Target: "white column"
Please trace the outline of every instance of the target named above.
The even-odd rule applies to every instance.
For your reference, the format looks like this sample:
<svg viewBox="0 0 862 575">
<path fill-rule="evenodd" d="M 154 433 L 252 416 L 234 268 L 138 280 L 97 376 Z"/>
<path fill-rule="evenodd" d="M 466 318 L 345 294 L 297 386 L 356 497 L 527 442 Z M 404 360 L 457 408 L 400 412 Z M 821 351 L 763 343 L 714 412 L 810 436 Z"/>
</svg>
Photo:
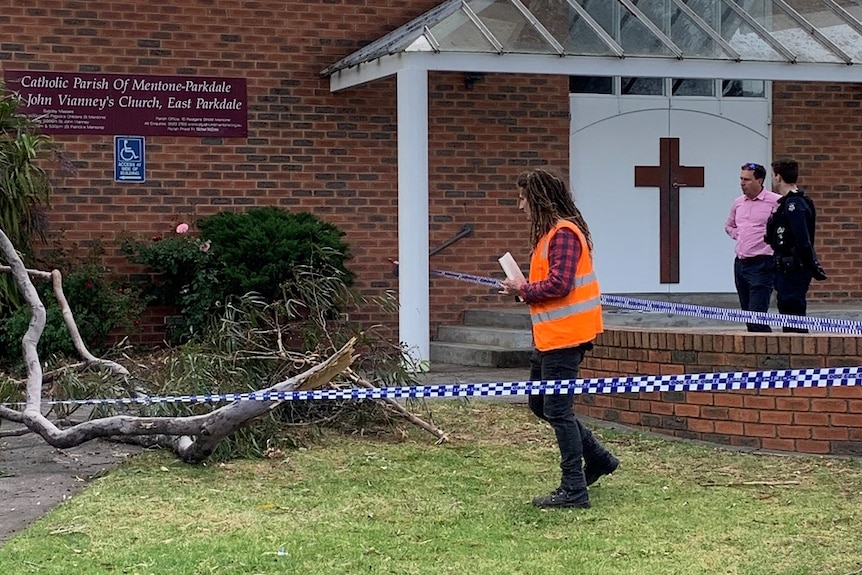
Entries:
<svg viewBox="0 0 862 575">
<path fill-rule="evenodd" d="M 419 362 L 423 368 L 427 366 L 430 356 L 429 267 L 429 190 L 428 143 L 428 74 L 426 70 L 407 68 L 397 72 L 398 174 L 398 241 L 399 273 L 399 339 L 415 362 Z"/>
</svg>

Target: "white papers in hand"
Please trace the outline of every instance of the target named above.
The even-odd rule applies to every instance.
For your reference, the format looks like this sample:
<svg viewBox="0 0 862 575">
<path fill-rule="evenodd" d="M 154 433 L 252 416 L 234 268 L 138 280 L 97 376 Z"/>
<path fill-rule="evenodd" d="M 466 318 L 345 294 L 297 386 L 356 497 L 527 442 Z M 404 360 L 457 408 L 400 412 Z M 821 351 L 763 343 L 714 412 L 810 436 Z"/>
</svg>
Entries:
<svg viewBox="0 0 862 575">
<path fill-rule="evenodd" d="M 509 252 L 507 252 L 501 257 L 498 260 L 502 268 L 508 279 L 513 280 L 519 280 L 524 283 L 526 280 L 519 266 Z"/>
</svg>

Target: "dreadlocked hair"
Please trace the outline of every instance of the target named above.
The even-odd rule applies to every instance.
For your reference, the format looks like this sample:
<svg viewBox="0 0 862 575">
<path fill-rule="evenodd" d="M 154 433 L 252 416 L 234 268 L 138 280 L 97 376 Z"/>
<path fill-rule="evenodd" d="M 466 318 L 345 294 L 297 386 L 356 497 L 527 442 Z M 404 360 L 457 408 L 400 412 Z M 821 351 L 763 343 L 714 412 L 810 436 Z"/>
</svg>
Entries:
<svg viewBox="0 0 862 575">
<path fill-rule="evenodd" d="M 575 205 L 571 195 L 563 181 L 551 173 L 541 169 L 536 169 L 531 171 L 518 174 L 517 185 L 521 188 L 530 208 L 531 220 L 530 245 L 534 250 L 540 239 L 553 229 L 559 220 L 563 219 L 574 223 L 584 235 L 591 254 L 593 245 L 589 228 L 579 209 Z"/>
</svg>

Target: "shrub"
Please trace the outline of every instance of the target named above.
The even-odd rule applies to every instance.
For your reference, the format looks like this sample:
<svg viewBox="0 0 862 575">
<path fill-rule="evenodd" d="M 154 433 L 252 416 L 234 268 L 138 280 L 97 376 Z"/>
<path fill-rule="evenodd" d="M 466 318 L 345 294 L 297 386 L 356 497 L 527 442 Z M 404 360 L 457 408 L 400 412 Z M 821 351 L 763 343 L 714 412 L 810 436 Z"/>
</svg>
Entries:
<svg viewBox="0 0 862 575">
<path fill-rule="evenodd" d="M 21 255 L 26 265 L 32 262 L 34 237 L 45 241 L 47 224 L 45 209 L 49 203 L 51 185 L 46 173 L 36 160 L 42 150 L 48 150 L 55 146 L 51 140 L 38 132 L 38 124 L 18 113 L 20 103 L 16 95 L 0 81 L 0 227 Z M 7 317 L 21 302 L 17 287 L 11 275 L 0 273 L 0 316 Z M 4 258 L 0 254 L 0 264 L 5 264 Z"/>
<path fill-rule="evenodd" d="M 345 268 L 345 261 L 350 258 L 348 246 L 341 239 L 345 234 L 334 225 L 323 221 L 309 212 L 291 213 L 275 207 L 253 208 L 246 213 L 224 212 L 198 221 L 202 237 L 209 240 L 218 247 L 217 256 L 224 266 L 225 292 L 236 296 L 255 291 L 270 302 L 282 297 L 281 285 L 295 278 L 294 271 L 298 265 L 331 266 L 343 273 L 347 284 L 351 285 L 354 275 Z"/>
<path fill-rule="evenodd" d="M 204 329 L 216 304 L 224 299 L 223 269 L 209 243 L 187 233 L 188 225 L 180 224 L 175 235 L 163 239 L 155 238 L 150 242 L 134 241 L 126 238 L 122 243 L 122 251 L 134 262 L 145 266 L 154 273 L 141 288 L 144 294 L 151 300 L 161 304 L 176 306 L 183 319 L 182 325 L 176 326 L 173 338 L 181 340 Z"/>
<path fill-rule="evenodd" d="M 335 269 L 349 286 L 355 277 L 344 265 L 349 256 L 348 246 L 341 239 L 345 232 L 309 213 L 292 213 L 273 207 L 253 208 L 245 213 L 225 212 L 201 219 L 197 224 L 201 232 L 199 237 L 188 234 L 188 224 L 179 224 L 176 234 L 164 239 L 155 238 L 149 242 L 125 240 L 122 249 L 132 261 L 144 265 L 153 275 L 146 290 L 157 302 L 177 306 L 184 322 L 178 329 L 185 339 L 200 334 L 212 320 L 215 309 L 231 297 L 254 293 L 267 302 L 293 298 L 295 294 L 283 287 L 293 285 L 298 270 L 306 266 Z"/>
</svg>

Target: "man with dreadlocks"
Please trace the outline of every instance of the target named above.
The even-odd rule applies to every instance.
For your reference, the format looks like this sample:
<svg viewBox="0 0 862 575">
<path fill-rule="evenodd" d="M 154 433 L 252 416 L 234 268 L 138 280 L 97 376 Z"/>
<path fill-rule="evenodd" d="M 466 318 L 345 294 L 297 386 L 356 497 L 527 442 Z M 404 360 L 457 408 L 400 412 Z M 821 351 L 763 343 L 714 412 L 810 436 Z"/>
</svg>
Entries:
<svg viewBox="0 0 862 575">
<path fill-rule="evenodd" d="M 531 222 L 530 241 L 532 251 L 528 282 L 522 279 L 504 279 L 501 293 L 519 295 L 530 307 L 534 345 L 530 377 L 532 381 L 577 379 L 583 355 L 593 347 L 592 341 L 603 329 L 599 286 L 593 270 L 591 236 L 587 225 L 563 181 L 545 170 L 537 169 L 519 174 L 517 182 L 519 193 L 519 209 L 526 213 Z M 529 407 L 536 416 L 548 422 L 554 430 L 560 452 L 562 476 L 560 486 L 549 494 L 534 498 L 532 504 L 540 508 L 565 507 L 590 508 L 587 488 L 602 476 L 614 472 L 620 463 L 575 416 L 572 396 L 567 394 L 529 395 Z"/>
</svg>

